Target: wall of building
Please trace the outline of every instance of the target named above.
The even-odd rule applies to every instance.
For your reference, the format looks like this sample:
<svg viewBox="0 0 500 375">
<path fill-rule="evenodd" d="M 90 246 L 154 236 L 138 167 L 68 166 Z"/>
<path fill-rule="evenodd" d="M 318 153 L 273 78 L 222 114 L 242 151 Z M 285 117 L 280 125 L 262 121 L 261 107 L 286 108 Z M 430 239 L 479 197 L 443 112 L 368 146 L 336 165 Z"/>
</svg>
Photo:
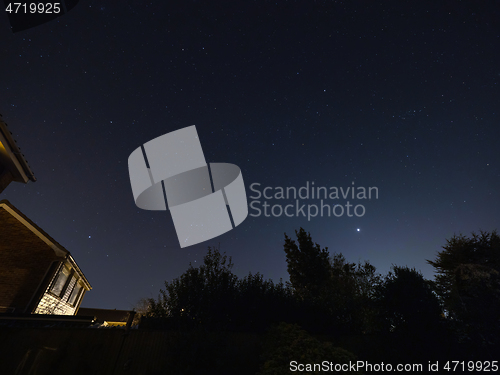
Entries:
<svg viewBox="0 0 500 375">
<path fill-rule="evenodd" d="M 42 298 L 40 302 L 35 311 L 36 314 L 46 314 L 69 315 L 74 315 L 75 313 L 76 306 L 72 306 L 67 303 L 63 300 L 56 297 L 47 292 L 46 292 Z"/>
<path fill-rule="evenodd" d="M 50 247 L 8 212 L 0 206 L 0 276 L 0 306 L 3 310 L 12 309 L 16 312 L 24 312 L 40 285 L 53 261 L 57 260 L 61 260 Z"/>
<path fill-rule="evenodd" d="M 36 314 L 45 314 L 68 315 L 73 315 L 76 313 L 76 309 L 78 305 L 79 299 L 83 298 L 83 294 L 76 300 L 74 306 L 68 303 L 69 298 L 77 281 L 72 277 L 67 287 L 64 292 L 63 296 L 59 297 L 55 296 L 50 293 L 50 289 L 59 272 L 55 273 L 44 294 L 34 312 Z"/>
</svg>

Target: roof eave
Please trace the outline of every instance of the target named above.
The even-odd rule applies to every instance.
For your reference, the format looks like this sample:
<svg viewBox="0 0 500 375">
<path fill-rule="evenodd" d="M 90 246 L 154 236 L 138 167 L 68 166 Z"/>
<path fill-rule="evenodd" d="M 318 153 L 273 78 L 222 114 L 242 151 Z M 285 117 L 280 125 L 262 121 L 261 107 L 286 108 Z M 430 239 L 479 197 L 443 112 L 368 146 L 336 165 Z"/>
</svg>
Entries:
<svg viewBox="0 0 500 375">
<path fill-rule="evenodd" d="M 11 161 L 17 172 L 17 177 L 16 181 L 27 183 L 29 179 L 34 182 L 37 180 L 30 168 L 27 161 L 24 156 L 21 152 L 16 142 L 8 128 L 6 123 L 2 119 L 0 114 L 0 142 L 4 147 Z M 19 181 L 19 178 L 23 180 Z"/>
</svg>

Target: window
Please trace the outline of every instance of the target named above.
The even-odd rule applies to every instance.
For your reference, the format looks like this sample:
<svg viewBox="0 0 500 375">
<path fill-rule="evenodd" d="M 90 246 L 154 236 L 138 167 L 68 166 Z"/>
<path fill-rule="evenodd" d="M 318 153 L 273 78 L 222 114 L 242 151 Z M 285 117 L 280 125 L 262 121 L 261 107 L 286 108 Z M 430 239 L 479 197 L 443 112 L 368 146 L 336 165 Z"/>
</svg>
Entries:
<svg viewBox="0 0 500 375">
<path fill-rule="evenodd" d="M 73 305 L 74 306 L 76 305 L 78 301 L 82 291 L 82 286 L 77 282 L 74 287 L 72 292 L 68 300 L 69 304 Z"/>
<path fill-rule="evenodd" d="M 64 290 L 68 280 L 71 273 L 70 269 L 66 266 L 63 266 L 63 267 L 59 273 L 50 290 L 51 293 L 57 295 L 57 296 L 61 296 Z"/>
</svg>

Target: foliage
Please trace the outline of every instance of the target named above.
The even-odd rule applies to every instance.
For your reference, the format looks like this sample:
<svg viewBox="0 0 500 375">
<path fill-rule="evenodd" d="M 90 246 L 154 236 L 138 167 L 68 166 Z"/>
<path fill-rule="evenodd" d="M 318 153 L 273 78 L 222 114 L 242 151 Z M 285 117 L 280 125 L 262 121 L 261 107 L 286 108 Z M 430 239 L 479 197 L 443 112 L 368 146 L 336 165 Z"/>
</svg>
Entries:
<svg viewBox="0 0 500 375">
<path fill-rule="evenodd" d="M 310 234 L 301 227 L 299 231 L 295 231 L 298 244 L 285 234 L 285 239 L 284 250 L 286 254 L 287 268 L 294 293 L 299 299 L 308 301 L 315 300 L 324 293 L 325 289 L 330 278 L 331 268 L 328 258 L 328 248 L 321 249 L 319 245 L 313 243 Z"/>
<path fill-rule="evenodd" d="M 335 347 L 329 342 L 322 342 L 308 334 L 297 325 L 284 323 L 282 322 L 277 326 L 272 328 L 268 334 L 264 347 L 263 353 L 263 365 L 259 375 L 271 375 L 290 374 L 290 361 L 295 361 L 299 364 L 320 364 L 324 361 L 332 362 L 334 364 L 342 364 L 356 361 L 356 357 L 351 353 L 341 348 Z M 347 372 L 335 372 L 343 374 Z"/>
<path fill-rule="evenodd" d="M 284 284 L 281 279 L 279 283 L 275 284 L 270 280 L 264 280 L 263 276 L 259 273 L 255 274 L 250 274 L 242 279 L 238 280 L 237 287 L 237 302 L 234 320 L 238 321 L 238 325 L 256 330 L 263 329 L 273 322 L 277 322 L 281 319 L 285 319 L 289 312 L 294 309 L 294 305 L 292 293 L 290 287 Z"/>
<path fill-rule="evenodd" d="M 191 265 L 181 276 L 165 284 L 157 300 L 150 299 L 142 303 L 142 308 L 147 306 L 146 323 L 141 322 L 141 327 L 170 327 L 201 328 L 200 333 L 211 327 L 224 331 L 241 331 L 262 332 L 274 324 L 282 322 L 269 336 L 270 345 L 265 348 L 261 374 L 278 374 L 289 371 L 290 358 L 296 358 L 299 363 L 318 363 L 327 358 L 345 359 L 352 358 L 352 354 L 318 341 L 297 327 L 302 327 L 308 332 L 360 339 L 352 341 L 339 341 L 366 357 L 382 342 L 388 342 L 383 351 L 390 358 L 408 362 L 436 358 L 440 360 L 463 354 L 479 358 L 482 352 L 490 358 L 494 348 L 482 344 L 498 343 L 500 333 L 500 239 L 496 232 L 474 235 L 470 238 L 456 236 L 448 240 L 436 260 L 427 262 L 436 268 L 438 274 L 435 283 L 427 280 L 413 268 L 394 266 L 384 278 L 377 273 L 375 267 L 368 262 L 351 263 L 340 253 L 329 255 L 328 250 L 313 242 L 309 233 L 300 227 L 296 242 L 285 234 L 284 247 L 290 282 L 285 284 L 282 280 L 276 284 L 256 272 L 240 279 L 232 274 L 232 260 L 215 248 L 209 248 L 202 264 L 196 268 Z M 456 332 L 469 343 L 461 344 L 455 337 Z"/>
<path fill-rule="evenodd" d="M 147 316 L 152 317 L 167 317 L 181 319 L 187 321 L 195 321 L 199 323 L 211 323 L 223 320 L 229 316 L 231 302 L 235 300 L 237 277 L 230 271 L 233 265 L 231 259 L 220 253 L 218 249 L 209 247 L 202 266 L 195 268 L 190 264 L 189 269 L 179 277 L 170 282 L 165 281 L 165 289 L 161 289 L 158 301 L 150 299 L 150 309 Z"/>
<path fill-rule="evenodd" d="M 146 316 L 150 307 L 150 303 L 148 299 L 146 298 L 142 298 L 135 304 L 134 309 L 135 313 L 134 318 L 131 326 L 135 326 L 139 324 L 143 316 Z"/>
<path fill-rule="evenodd" d="M 335 253 L 329 258 L 328 248 L 321 249 L 318 244 L 314 244 L 309 233 L 301 228 L 296 233 L 298 245 L 285 234 L 285 243 L 284 248 L 286 255 L 290 280 L 294 294 L 297 298 L 309 319 L 304 319 L 300 324 L 310 330 L 317 330 L 311 322 L 321 320 L 323 327 L 327 326 L 336 331 L 353 332 L 368 332 L 372 330 L 374 316 L 372 303 L 375 287 L 380 281 L 380 275 L 376 273 L 376 268 L 368 262 L 358 264 L 347 262 L 342 253 Z"/>
<path fill-rule="evenodd" d="M 495 230 L 490 233 L 481 231 L 479 235 L 473 232 L 470 238 L 463 235 L 454 236 L 448 240 L 442 251 L 438 253 L 436 261 L 427 260 L 436 270 L 437 274 L 436 278 L 437 290 L 444 303 L 447 312 L 450 318 L 458 323 L 463 328 L 462 333 L 467 338 L 476 340 L 483 343 L 497 343 L 500 332 L 500 323 L 499 319 L 500 313 L 500 238 Z"/>
<path fill-rule="evenodd" d="M 367 261 L 362 264 L 351 263 L 346 261 L 345 257 L 341 253 L 332 255 L 331 262 L 331 271 L 330 294 L 331 302 L 334 307 L 333 312 L 344 325 L 348 325 L 351 331 L 358 332 L 364 332 L 371 331 L 374 317 L 373 308 L 373 300 L 375 288 L 381 283 L 381 276 L 376 272 L 376 268 Z"/>
<path fill-rule="evenodd" d="M 421 273 L 417 271 L 413 268 L 393 266 L 391 271 L 385 278 L 384 282 L 379 285 L 376 292 L 376 299 L 378 303 L 379 312 L 381 319 L 382 331 L 401 333 L 405 335 L 409 333 L 413 335 L 431 331 L 437 329 L 441 318 L 441 307 L 438 299 L 433 290 L 431 283 L 423 277 Z"/>
<path fill-rule="evenodd" d="M 165 289 L 160 290 L 159 300 L 148 299 L 149 308 L 146 316 L 151 322 L 151 318 L 164 319 L 161 325 L 165 327 L 166 317 L 170 325 L 174 322 L 191 327 L 199 325 L 223 328 L 235 330 L 263 330 L 272 322 L 278 321 L 294 310 L 292 290 L 281 281 L 275 285 L 271 280 L 265 280 L 261 274 L 250 274 L 242 279 L 238 279 L 231 271 L 233 265 L 231 259 L 214 248 L 210 247 L 202 265 L 196 268 L 190 264 L 190 268 L 179 277 L 170 282 L 165 282 Z"/>
</svg>

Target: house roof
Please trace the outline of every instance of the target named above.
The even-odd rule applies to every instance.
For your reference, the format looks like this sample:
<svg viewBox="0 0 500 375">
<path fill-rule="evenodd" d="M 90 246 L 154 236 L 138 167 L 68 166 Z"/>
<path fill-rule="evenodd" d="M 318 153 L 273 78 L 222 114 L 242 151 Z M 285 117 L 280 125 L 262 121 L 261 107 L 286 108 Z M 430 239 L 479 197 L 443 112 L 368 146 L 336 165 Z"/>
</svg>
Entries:
<svg viewBox="0 0 500 375">
<path fill-rule="evenodd" d="M 26 183 L 30 180 L 33 181 L 37 181 L 29 166 L 27 161 L 21 151 L 8 128 L 6 123 L 2 119 L 0 114 L 0 165 L 4 165 L 12 174 L 14 181 Z"/>
<path fill-rule="evenodd" d="M 5 199 L 0 201 L 0 208 L 2 208 L 9 213 L 50 247 L 53 249 L 56 255 L 69 261 L 84 283 L 88 290 L 93 289 L 83 273 L 74 260 L 70 252 L 57 242 L 42 229 L 14 206 L 9 201 Z"/>
<path fill-rule="evenodd" d="M 81 307 L 76 314 L 79 316 L 91 316 L 95 317 L 98 322 L 102 322 L 106 321 L 111 322 L 121 322 L 125 323 L 128 321 L 130 313 L 134 311 L 123 310 L 109 309 L 87 308 L 83 308 Z"/>
</svg>

